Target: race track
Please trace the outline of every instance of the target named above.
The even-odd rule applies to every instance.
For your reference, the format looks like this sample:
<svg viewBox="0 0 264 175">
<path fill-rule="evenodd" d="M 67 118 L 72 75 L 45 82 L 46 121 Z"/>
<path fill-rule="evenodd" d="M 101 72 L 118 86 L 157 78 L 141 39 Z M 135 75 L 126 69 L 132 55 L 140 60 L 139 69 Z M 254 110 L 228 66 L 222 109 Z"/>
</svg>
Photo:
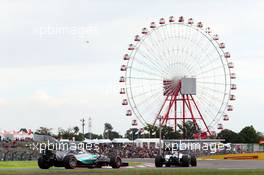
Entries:
<svg viewBox="0 0 264 175">
<path fill-rule="evenodd" d="M 203 169 L 264 169 L 264 160 L 198 160 L 198 164 L 197 167 L 192 167 L 190 168 Z M 127 159 L 126 161 L 130 162 L 134 161 L 135 162 L 144 162 L 144 165 L 138 167 L 138 168 L 142 167 L 149 168 L 154 168 L 154 159 Z M 176 167 L 177 168 L 183 168 L 181 167 Z M 171 167 L 171 168 L 175 168 L 175 167 Z"/>
<path fill-rule="evenodd" d="M 198 167 L 168 167 L 156 168 L 154 164 L 154 159 L 126 159 L 123 161 L 132 162 L 142 162 L 142 164 L 133 166 L 123 167 L 119 169 L 113 169 L 110 167 L 105 167 L 98 169 L 77 168 L 73 170 L 66 170 L 63 168 L 52 168 L 48 170 L 42 170 L 38 168 L 22 168 L 18 169 L 14 168 L 14 169 L 10 168 L 6 169 L 2 168 L 0 170 L 0 175 L 4 174 L 6 175 L 10 174 L 21 175 L 39 175 L 54 174 L 58 175 L 71 174 L 69 175 L 76 174 L 110 174 L 108 175 L 116 174 L 120 175 L 133 174 L 133 172 L 140 172 L 138 173 L 144 172 L 148 175 L 151 171 L 151 174 L 158 174 L 161 172 L 169 173 L 184 172 L 188 173 L 189 172 L 198 173 L 200 172 L 214 174 L 214 172 L 231 171 L 247 171 L 252 172 L 252 170 L 259 172 L 260 174 L 264 173 L 264 161 L 254 160 L 198 160 Z"/>
</svg>

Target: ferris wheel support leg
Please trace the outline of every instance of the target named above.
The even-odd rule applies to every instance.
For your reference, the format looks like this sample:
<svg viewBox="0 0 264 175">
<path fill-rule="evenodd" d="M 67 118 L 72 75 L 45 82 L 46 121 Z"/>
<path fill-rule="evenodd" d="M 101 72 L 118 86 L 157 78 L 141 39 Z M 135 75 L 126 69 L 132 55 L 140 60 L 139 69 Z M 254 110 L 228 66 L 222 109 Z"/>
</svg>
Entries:
<svg viewBox="0 0 264 175">
<path fill-rule="evenodd" d="M 168 109 L 165 115 L 164 116 L 162 123 L 162 125 L 168 121 L 170 111 L 177 98 L 178 95 L 181 87 L 181 83 L 180 82 L 176 88 L 175 92 L 172 97 L 170 102 L 169 105 Z"/>
<path fill-rule="evenodd" d="M 182 125 L 184 129 L 185 127 L 185 95 L 182 95 L 182 104 L 183 112 L 183 116 Z M 183 135 L 185 138 L 185 130 L 182 131 L 184 132 Z"/>
<path fill-rule="evenodd" d="M 186 105 L 190 112 L 193 122 L 199 131 L 200 127 L 198 125 L 196 120 L 193 114 L 193 113 L 190 101 L 189 96 L 190 95 L 186 95 L 187 97 L 186 98 L 188 103 L 187 104 L 185 100 Z"/>
<path fill-rule="evenodd" d="M 170 96 L 171 98 L 169 104 L 168 109 L 165 115 L 161 117 L 163 118 L 160 119 L 161 121 L 161 125 L 162 125 L 167 122 L 169 113 L 174 103 L 175 102 L 181 87 L 181 83 L 180 81 L 175 89 L 174 94 L 175 95 Z M 160 117 L 160 114 L 165 106 L 166 102 L 168 101 L 169 95 L 167 95 L 165 100 L 160 110 L 155 119 L 153 126 L 155 125 L 157 121 Z"/>
<path fill-rule="evenodd" d="M 165 115 L 164 116 L 163 120 L 162 121 L 162 125 L 165 123 L 167 123 L 169 116 L 170 111 L 175 101 L 176 97 L 176 95 L 172 96 L 172 98 L 169 104 L 168 110 L 167 111 Z"/>
<path fill-rule="evenodd" d="M 212 135 L 203 117 L 194 99 L 192 95 L 190 95 L 193 102 L 200 116 L 201 120 L 202 120 L 204 125 L 205 125 L 206 129 L 209 134 L 210 137 Z"/>
<path fill-rule="evenodd" d="M 167 101 L 169 96 L 167 94 L 165 101 L 164 99 L 164 103 L 163 103 L 161 108 L 155 118 L 153 125 L 154 126 L 159 118 L 160 118 L 160 114 L 162 111 L 162 110 L 164 107 Z M 163 116 L 162 115 L 162 117 L 163 117 Z"/>
<path fill-rule="evenodd" d="M 177 129 L 177 96 L 175 101 L 174 105 L 175 103 L 174 108 L 175 112 L 174 115 L 174 119 L 175 117 L 174 122 L 174 130 L 176 133 Z"/>
</svg>

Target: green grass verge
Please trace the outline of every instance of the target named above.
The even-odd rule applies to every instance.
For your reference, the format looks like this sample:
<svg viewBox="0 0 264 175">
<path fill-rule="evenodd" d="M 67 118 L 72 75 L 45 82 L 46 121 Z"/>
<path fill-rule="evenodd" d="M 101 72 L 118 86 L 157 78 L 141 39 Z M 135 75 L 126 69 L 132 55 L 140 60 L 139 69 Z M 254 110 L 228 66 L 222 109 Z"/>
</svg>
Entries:
<svg viewBox="0 0 264 175">
<path fill-rule="evenodd" d="M 0 161 L 0 169 L 3 168 L 37 168 L 38 166 L 36 161 Z"/>
<path fill-rule="evenodd" d="M 105 175 L 103 174 L 112 175 L 264 175 L 264 170 L 212 170 L 208 169 L 190 168 L 174 168 L 140 169 L 106 169 L 88 169 L 84 168 L 71 170 L 66 170 L 63 168 L 52 168 L 48 170 L 44 170 L 38 169 L 37 162 L 35 161 L 11 161 L 1 162 L 0 160 L 0 175 L 4 174 L 7 175 L 36 175 L 53 174 L 60 175 L 69 174 L 73 175 L 76 174 L 80 175 L 89 174 L 96 174 Z M 134 166 L 141 165 L 144 163 L 138 162 L 129 162 L 129 166 Z"/>
<path fill-rule="evenodd" d="M 0 169 L 3 168 L 38 168 L 37 162 L 35 161 L 0 161 Z M 129 162 L 129 166 L 134 166 L 143 165 L 143 163 L 141 162 Z"/>
<path fill-rule="evenodd" d="M 133 166 L 144 165 L 144 163 L 140 162 L 129 162 L 129 166 Z"/>
</svg>

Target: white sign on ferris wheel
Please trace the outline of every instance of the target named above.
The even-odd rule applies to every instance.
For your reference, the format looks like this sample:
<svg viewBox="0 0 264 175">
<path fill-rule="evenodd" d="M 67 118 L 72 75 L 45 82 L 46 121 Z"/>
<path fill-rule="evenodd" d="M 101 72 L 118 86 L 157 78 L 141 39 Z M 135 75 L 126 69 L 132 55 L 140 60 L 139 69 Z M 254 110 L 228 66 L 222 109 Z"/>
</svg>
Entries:
<svg viewBox="0 0 264 175">
<path fill-rule="evenodd" d="M 209 27 L 205 28 L 201 22 L 195 23 L 191 17 L 186 22 L 183 17 L 179 17 L 176 21 L 172 15 L 166 24 L 166 19 L 161 18 L 158 25 L 154 22 L 150 22 L 150 28 L 143 28 L 140 35 L 136 35 L 132 44 L 129 44 L 128 51 L 124 56 L 121 68 L 122 75 L 119 81 L 121 85 L 120 93 L 123 97 L 122 105 L 126 107 L 126 116 L 131 116 L 133 120 L 137 119 L 142 125 L 151 124 L 158 125 L 157 119 L 161 116 L 161 124 L 173 126 L 176 131 L 178 124 L 183 124 L 188 121 L 192 121 L 202 132 L 208 136 L 213 135 L 216 129 L 223 130 L 223 125 L 222 121 L 228 121 L 229 117 L 228 112 L 233 111 L 233 107 L 232 103 L 235 99 L 233 92 L 236 88 L 236 84 L 233 82 L 236 76 L 233 70 L 234 66 L 230 59 L 230 53 L 225 51 L 225 44 L 219 40 L 218 35 L 213 33 Z"/>
</svg>

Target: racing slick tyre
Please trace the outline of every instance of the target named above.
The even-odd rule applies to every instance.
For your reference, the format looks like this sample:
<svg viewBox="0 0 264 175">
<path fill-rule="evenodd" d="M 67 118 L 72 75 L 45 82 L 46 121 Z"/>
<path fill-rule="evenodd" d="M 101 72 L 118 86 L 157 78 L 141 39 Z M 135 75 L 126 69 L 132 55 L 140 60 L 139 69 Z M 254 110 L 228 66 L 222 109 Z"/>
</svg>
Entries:
<svg viewBox="0 0 264 175">
<path fill-rule="evenodd" d="M 162 167 L 163 165 L 163 161 L 164 163 L 163 158 L 161 155 L 157 155 L 155 158 L 155 166 L 158 167 Z"/>
<path fill-rule="evenodd" d="M 167 167 L 170 167 L 172 165 L 169 163 L 165 163 L 166 168 Z"/>
<path fill-rule="evenodd" d="M 90 170 L 91 169 L 95 168 L 95 165 L 89 165 L 87 166 Z"/>
<path fill-rule="evenodd" d="M 102 168 L 102 165 L 100 164 L 98 164 L 94 167 L 98 168 Z"/>
<path fill-rule="evenodd" d="M 64 160 L 64 167 L 67 169 L 73 169 L 77 166 L 77 162 L 76 158 L 72 155 L 69 155 L 65 157 Z"/>
<path fill-rule="evenodd" d="M 110 165 L 111 167 L 116 169 L 121 167 L 122 163 L 121 158 L 117 156 L 114 156 L 110 158 Z"/>
<path fill-rule="evenodd" d="M 190 161 L 189 162 L 189 157 L 187 155 L 183 155 L 182 158 L 182 166 L 185 167 L 189 167 Z"/>
<path fill-rule="evenodd" d="M 51 162 L 46 160 L 42 157 L 39 157 L 38 160 L 38 164 L 39 168 L 44 169 L 48 169 L 52 166 Z"/>
<path fill-rule="evenodd" d="M 191 166 L 197 166 L 197 160 L 195 156 L 191 156 L 191 161 L 190 162 Z"/>
<path fill-rule="evenodd" d="M 90 169 L 97 168 L 102 168 L 102 165 L 101 164 L 98 164 L 94 165 L 89 165 L 86 167 Z"/>
</svg>

